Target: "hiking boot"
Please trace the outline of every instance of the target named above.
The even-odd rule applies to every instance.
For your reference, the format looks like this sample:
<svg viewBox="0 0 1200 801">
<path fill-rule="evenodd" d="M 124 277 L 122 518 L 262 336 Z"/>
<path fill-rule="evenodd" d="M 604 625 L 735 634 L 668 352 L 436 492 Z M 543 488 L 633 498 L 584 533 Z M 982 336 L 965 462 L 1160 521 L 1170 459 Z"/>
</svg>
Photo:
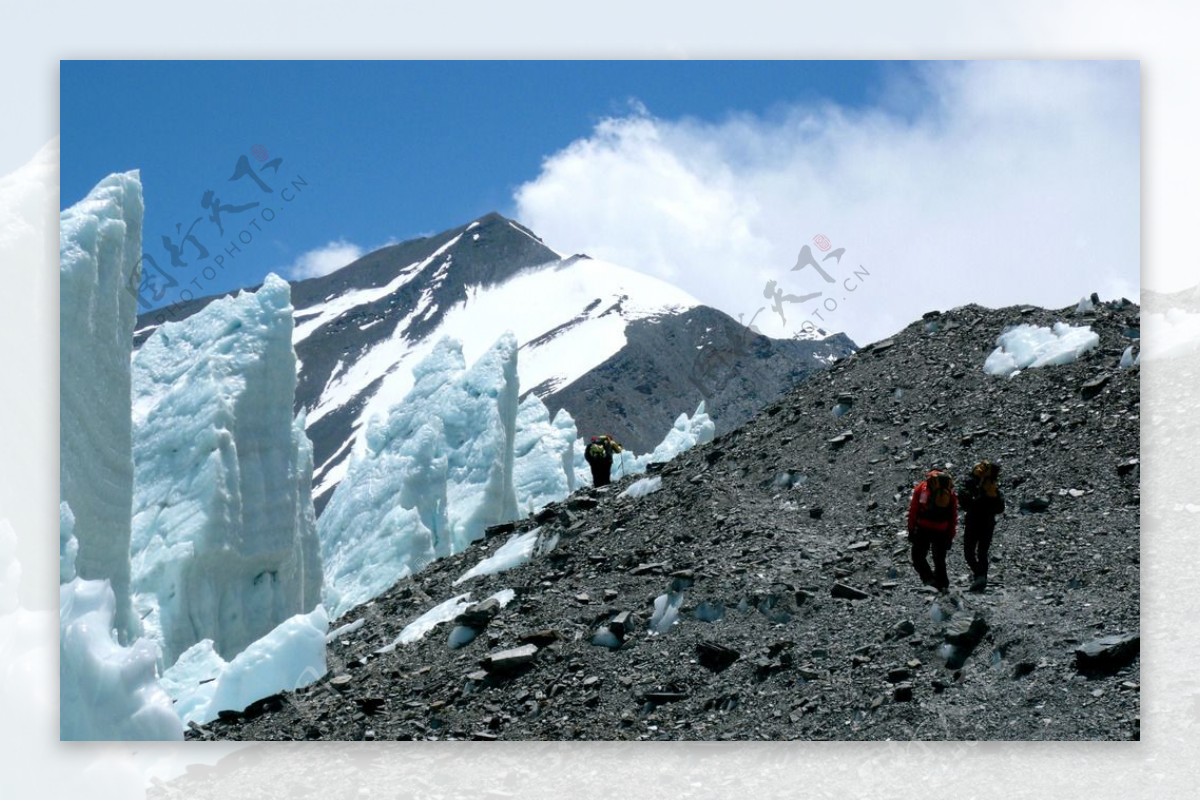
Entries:
<svg viewBox="0 0 1200 801">
<path fill-rule="evenodd" d="M 969 592 L 981 593 L 985 591 L 987 583 L 987 577 L 982 575 L 980 576 L 976 576 L 969 587 Z"/>
</svg>

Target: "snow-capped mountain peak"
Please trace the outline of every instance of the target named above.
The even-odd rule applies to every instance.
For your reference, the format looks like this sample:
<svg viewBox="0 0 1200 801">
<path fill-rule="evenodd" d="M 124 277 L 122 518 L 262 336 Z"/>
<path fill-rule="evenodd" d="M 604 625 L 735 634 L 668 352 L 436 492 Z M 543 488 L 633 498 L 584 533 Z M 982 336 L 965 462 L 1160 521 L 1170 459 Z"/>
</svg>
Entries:
<svg viewBox="0 0 1200 801">
<path fill-rule="evenodd" d="M 294 283 L 292 290 L 295 320 L 293 340 L 301 366 L 296 397 L 297 410 L 306 412 L 307 431 L 314 444 L 314 497 L 320 510 L 343 475 L 372 418 L 382 416 L 413 388 L 412 370 L 446 336 L 461 342 L 464 359 L 473 363 L 506 330 L 514 332 L 520 348 L 519 370 L 520 392 L 537 394 L 554 411 L 566 407 L 587 431 L 598 424 L 624 431 L 635 446 L 649 448 L 678 415 L 705 399 L 718 422 L 723 410 L 707 386 L 691 377 L 694 348 L 689 346 L 686 365 L 658 363 L 670 351 L 677 362 L 685 353 L 665 346 L 677 337 L 663 332 L 676 327 L 688 342 L 700 333 L 698 325 L 682 326 L 685 317 L 706 311 L 720 319 L 705 317 L 706 337 L 719 343 L 736 337 L 738 322 L 700 304 L 696 298 L 667 282 L 606 261 L 578 254 L 564 258 L 521 224 L 493 212 L 458 228 L 379 249 L 328 275 Z M 770 389 L 739 386 L 739 392 L 772 395 L 789 387 L 804 369 L 816 368 L 853 347 L 845 337 L 808 343 L 782 342 L 753 335 L 766 359 L 780 362 L 771 371 Z M 579 391 L 591 373 L 606 364 L 619 366 L 622 375 L 607 391 L 631 395 L 614 419 L 607 409 L 591 409 L 589 398 L 597 393 Z M 149 336 L 163 312 L 144 314 L 138 325 L 138 338 Z M 165 319 L 187 317 L 211 298 L 171 308 Z M 644 370 L 666 378 L 652 397 L 647 397 Z M 744 420 L 747 410 L 740 407 L 734 416 Z"/>
</svg>

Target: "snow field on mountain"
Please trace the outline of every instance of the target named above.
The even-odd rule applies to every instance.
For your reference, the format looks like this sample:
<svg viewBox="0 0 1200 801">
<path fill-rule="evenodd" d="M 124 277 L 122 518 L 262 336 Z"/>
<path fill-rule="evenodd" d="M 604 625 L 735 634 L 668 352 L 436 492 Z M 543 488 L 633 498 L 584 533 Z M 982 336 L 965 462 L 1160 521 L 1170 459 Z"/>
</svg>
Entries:
<svg viewBox="0 0 1200 801">
<path fill-rule="evenodd" d="M 334 296 L 321 303 L 296 310 L 297 321 L 293 336 L 293 344 L 298 344 L 312 334 L 315 330 L 357 307 L 369 304 L 390 295 L 420 275 L 422 271 L 442 254 L 458 242 L 459 237 L 455 237 L 424 260 L 409 265 L 399 270 L 395 278 L 383 286 L 355 290 Z"/>
</svg>

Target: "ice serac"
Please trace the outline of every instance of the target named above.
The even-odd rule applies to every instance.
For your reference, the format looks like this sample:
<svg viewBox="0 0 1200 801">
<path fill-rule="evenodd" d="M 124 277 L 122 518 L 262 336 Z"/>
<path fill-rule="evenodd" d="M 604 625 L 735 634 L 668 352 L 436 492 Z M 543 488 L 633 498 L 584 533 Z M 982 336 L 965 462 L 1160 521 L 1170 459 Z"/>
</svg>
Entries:
<svg viewBox="0 0 1200 801">
<path fill-rule="evenodd" d="M 227 663 L 214 651 L 210 640 L 204 640 L 189 648 L 163 676 L 162 685 L 176 700 L 175 710 L 181 722 L 208 723 L 225 710 L 241 711 L 256 701 L 278 692 L 289 691 L 308 685 L 324 676 L 327 672 L 325 643 L 328 620 L 324 607 L 318 605 L 311 613 L 290 617 Z"/>
<path fill-rule="evenodd" d="M 512 334 L 505 334 L 468 370 L 458 340 L 442 339 L 413 371 L 414 383 L 410 392 L 383 417 L 370 421 L 364 448 L 357 452 L 318 523 L 325 573 L 325 601 L 335 619 L 436 559 L 460 551 L 482 535 L 488 525 L 517 517 L 513 454 L 518 405 L 517 344 Z"/>
<path fill-rule="evenodd" d="M 60 214 L 60 493 L 74 515 L 74 535 L 79 545 L 75 564 L 80 578 L 110 581 L 114 598 L 114 621 L 120 642 L 129 642 L 138 632 L 137 618 L 133 615 L 130 594 L 130 501 L 133 489 L 132 435 L 129 403 L 131 382 L 130 361 L 137 302 L 135 292 L 140 273 L 143 209 L 142 189 L 137 171 L 107 176 L 81 201 Z"/>
<path fill-rule="evenodd" d="M 157 677 L 155 644 L 147 638 L 139 638 L 128 647 L 119 645 L 113 636 L 116 601 L 108 581 L 89 581 L 78 578 L 60 586 L 60 737 L 64 740 L 182 740 L 182 725 Z"/>
<path fill-rule="evenodd" d="M 163 325 L 144 344 L 133 361 L 134 491 L 132 544 L 134 584 L 139 609 L 147 612 L 146 629 L 159 637 L 167 666 L 194 643 L 210 638 L 220 656 L 229 659 L 293 615 L 310 612 L 319 602 L 322 574 L 311 494 L 312 452 L 300 418 L 292 418 L 297 366 L 292 343 L 293 314 L 288 283 L 271 274 L 258 291 L 218 300 L 185 321 Z"/>
<path fill-rule="evenodd" d="M 535 394 L 529 393 L 518 409 L 514 447 L 514 485 L 520 514 L 532 514 L 547 503 L 561 499 L 573 491 L 572 453 L 576 437 L 574 421 L 566 410 L 560 410 L 552 423 L 547 407 Z"/>
<path fill-rule="evenodd" d="M 441 410 L 449 454 L 447 497 L 451 540 L 450 553 L 457 553 L 482 536 L 487 526 L 518 517 L 513 477 L 515 432 L 519 395 L 517 364 L 518 344 L 512 332 L 506 332 L 463 376 Z"/>
</svg>

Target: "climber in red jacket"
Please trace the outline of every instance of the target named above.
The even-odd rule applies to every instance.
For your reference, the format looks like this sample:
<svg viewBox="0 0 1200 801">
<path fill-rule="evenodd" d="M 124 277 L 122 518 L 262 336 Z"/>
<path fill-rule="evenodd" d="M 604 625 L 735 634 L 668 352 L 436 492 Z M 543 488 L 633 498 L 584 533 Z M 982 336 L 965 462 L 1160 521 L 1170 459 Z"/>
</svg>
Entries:
<svg viewBox="0 0 1200 801">
<path fill-rule="evenodd" d="M 945 562 L 957 530 L 958 504 L 951 475 L 935 468 L 914 488 L 907 517 L 907 530 L 911 545 L 911 556 L 913 565 L 924 584 L 930 585 L 942 592 L 947 592 L 950 586 Z M 927 555 L 932 549 L 933 569 L 928 564 Z"/>
</svg>

